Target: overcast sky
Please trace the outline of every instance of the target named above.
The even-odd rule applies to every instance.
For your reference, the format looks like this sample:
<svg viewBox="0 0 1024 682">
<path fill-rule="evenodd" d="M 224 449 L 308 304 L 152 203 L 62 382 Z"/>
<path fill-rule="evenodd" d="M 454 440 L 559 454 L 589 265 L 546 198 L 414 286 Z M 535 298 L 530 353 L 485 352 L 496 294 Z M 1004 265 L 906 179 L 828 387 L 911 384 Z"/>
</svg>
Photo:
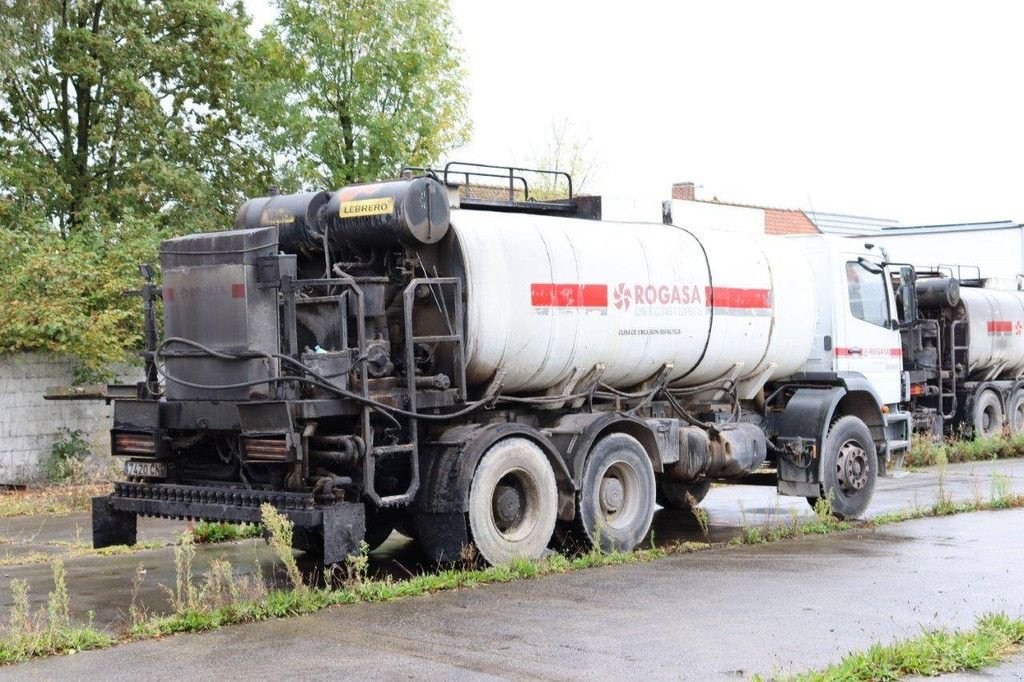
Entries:
<svg viewBox="0 0 1024 682">
<path fill-rule="evenodd" d="M 1012 219 L 1024 222 L 1024 122 L 1021 33 L 1024 9 L 1011 2 L 783 2 L 603 2 L 599 0 L 451 0 L 469 75 L 473 140 L 451 158 L 497 162 L 523 162 L 546 144 L 552 121 L 568 120 L 580 137 L 587 137 L 598 169 L 589 190 L 611 196 L 651 199 L 667 198 L 672 181 L 695 181 L 699 198 L 895 218 L 906 224 Z M 270 18 L 267 0 L 245 0 L 258 25 Z"/>
</svg>

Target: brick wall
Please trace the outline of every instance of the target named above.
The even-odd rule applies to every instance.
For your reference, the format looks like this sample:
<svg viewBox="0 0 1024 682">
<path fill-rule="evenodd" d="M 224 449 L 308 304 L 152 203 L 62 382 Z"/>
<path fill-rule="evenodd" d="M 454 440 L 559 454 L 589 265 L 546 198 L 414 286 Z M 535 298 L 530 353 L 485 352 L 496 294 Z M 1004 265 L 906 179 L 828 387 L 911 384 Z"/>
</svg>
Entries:
<svg viewBox="0 0 1024 682">
<path fill-rule="evenodd" d="M 695 201 L 695 184 L 692 182 L 681 182 L 672 184 L 672 199 L 676 200 Z"/>
<path fill-rule="evenodd" d="M 45 462 L 61 427 L 81 430 L 98 457 L 109 456 L 108 432 L 111 426 L 112 408 L 101 401 L 45 401 L 42 396 L 48 387 L 72 384 L 73 359 L 41 353 L 17 353 L 0 356 L 0 484 L 26 484 L 38 476 L 40 463 Z M 132 382 L 141 377 L 141 370 L 123 366 L 114 368 L 121 381 Z"/>
</svg>

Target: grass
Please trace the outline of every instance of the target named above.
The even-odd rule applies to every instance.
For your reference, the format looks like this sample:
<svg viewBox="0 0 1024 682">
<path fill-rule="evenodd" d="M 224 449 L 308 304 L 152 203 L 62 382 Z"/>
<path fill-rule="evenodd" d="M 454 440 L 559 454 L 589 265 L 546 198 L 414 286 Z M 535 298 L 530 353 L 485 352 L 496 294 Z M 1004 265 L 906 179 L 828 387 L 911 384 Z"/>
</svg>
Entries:
<svg viewBox="0 0 1024 682">
<path fill-rule="evenodd" d="M 133 546 L 121 545 L 112 546 L 96 549 L 85 543 L 79 542 L 54 541 L 47 544 L 60 546 L 64 550 L 56 554 L 42 551 L 32 551 L 21 554 L 14 554 L 8 553 L 0 558 L 0 567 L 45 563 L 49 563 L 55 560 L 63 560 L 94 556 L 116 556 L 133 554 L 142 551 L 166 547 L 167 543 L 156 541 L 140 541 Z"/>
<path fill-rule="evenodd" d="M 779 679 L 789 682 L 822 682 L 895 680 L 909 675 L 934 676 L 964 670 L 976 670 L 994 665 L 1019 651 L 1024 641 L 1024 620 L 1010 618 L 1006 614 L 998 613 L 979 617 L 973 629 L 956 631 L 940 630 L 926 631 L 916 637 L 886 645 L 876 644 L 865 651 L 849 654 L 838 663 L 820 671 L 811 671 Z"/>
<path fill-rule="evenodd" d="M 170 614 L 153 616 L 141 611 L 133 597 L 129 629 L 112 636 L 88 626 L 73 628 L 66 618 L 58 618 L 55 625 L 33 626 L 14 609 L 0 642 L 0 664 L 177 633 L 212 630 L 228 625 L 308 614 L 335 605 L 386 601 L 454 589 L 475 587 L 611 565 L 637 564 L 712 547 L 711 543 L 686 543 L 605 554 L 596 549 L 573 557 L 557 554 L 537 560 L 519 560 L 498 566 L 455 565 L 436 572 L 403 579 L 367 579 L 367 554 L 352 557 L 340 573 L 340 587 L 313 587 L 305 585 L 291 548 L 291 524 L 270 505 L 264 505 L 261 527 L 267 530 L 269 543 L 283 569 L 290 586 L 267 588 L 259 574 L 237 577 L 229 561 L 215 560 L 201 577 L 193 575 L 196 535 L 184 532 L 175 548 L 176 584 L 165 588 L 172 609 Z M 813 517 L 805 518 L 793 513 L 785 520 L 780 513 L 760 527 L 744 526 L 739 537 L 728 544 L 758 544 L 811 535 L 831 534 L 853 528 L 875 527 L 917 518 L 983 510 L 1024 507 L 1024 495 L 1014 494 L 1007 478 L 993 475 L 991 499 L 955 502 L 945 493 L 940 469 L 939 491 L 933 507 L 885 515 L 861 524 L 834 519 L 828 500 L 819 500 Z M 133 584 L 133 595 L 137 595 L 144 574 L 140 569 Z M 18 581 L 11 581 L 16 604 L 20 603 L 17 591 L 23 587 Z M 695 511 L 700 528 L 706 529 L 707 519 Z M 62 593 L 55 567 L 55 592 Z M 808 679 L 846 679 L 829 677 Z"/>
<path fill-rule="evenodd" d="M 777 507 L 775 514 L 771 514 L 761 526 L 748 525 L 745 521 L 745 517 L 739 534 L 729 541 L 729 545 L 740 545 L 763 544 L 812 535 L 824 535 L 851 529 L 855 524 L 834 518 L 830 499 L 820 498 L 815 503 L 813 517 L 807 518 L 799 515 L 796 509 L 792 509 L 788 521 L 784 521 Z"/>
<path fill-rule="evenodd" d="M 6 518 L 30 515 L 63 515 L 91 510 L 91 497 L 105 494 L 110 491 L 110 484 L 64 485 L 48 486 L 23 490 L 11 490 L 0 492 L 0 518 Z"/>
<path fill-rule="evenodd" d="M 261 537 L 263 533 L 262 527 L 257 524 L 250 524 L 246 523 L 240 524 L 220 522 L 199 521 L 192 530 L 194 542 L 202 544 L 234 541 Z"/>
<path fill-rule="evenodd" d="M 7 626 L 0 631 L 0 665 L 48 655 L 72 653 L 78 651 L 110 646 L 115 642 L 115 638 L 94 628 L 91 622 L 84 626 L 73 626 L 70 621 L 69 610 L 69 598 L 66 581 L 66 573 L 62 562 L 58 559 L 52 563 L 54 588 L 49 594 L 46 607 L 33 614 L 29 609 L 29 588 L 25 580 L 11 580 L 12 604 Z"/>
<path fill-rule="evenodd" d="M 905 456 L 904 463 L 908 468 L 939 465 L 941 463 L 955 463 L 1024 457 L 1024 434 L 1012 435 L 1006 432 L 998 436 L 983 439 L 963 440 L 951 437 L 939 440 L 930 437 L 915 435 L 912 441 L 912 446 Z"/>
</svg>

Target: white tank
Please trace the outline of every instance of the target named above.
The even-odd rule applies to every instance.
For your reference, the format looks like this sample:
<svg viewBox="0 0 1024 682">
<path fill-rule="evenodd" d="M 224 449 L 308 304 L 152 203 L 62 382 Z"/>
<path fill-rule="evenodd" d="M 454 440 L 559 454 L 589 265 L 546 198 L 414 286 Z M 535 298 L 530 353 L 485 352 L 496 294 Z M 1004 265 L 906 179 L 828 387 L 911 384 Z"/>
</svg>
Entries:
<svg viewBox="0 0 1024 682">
<path fill-rule="evenodd" d="M 623 223 L 458 210 L 450 218 L 459 253 L 453 270 L 464 273 L 467 291 L 467 377 L 472 384 L 487 383 L 500 368 L 506 370 L 505 392 L 538 392 L 559 387 L 576 373 L 604 363 L 603 381 L 618 388 L 632 387 L 656 376 L 665 363 L 672 363 L 671 382 L 680 387 L 699 385 L 733 375 L 741 381 L 741 397 L 752 397 L 767 379 L 790 375 L 804 364 L 813 341 L 815 301 L 810 267 L 799 251 L 782 237 L 755 238 L 734 233 L 698 231 L 654 223 Z"/>
<path fill-rule="evenodd" d="M 1024 293 L 989 289 L 960 287 L 960 298 L 965 310 L 968 323 L 968 359 L 970 377 L 978 379 L 1014 378 L 1024 373 Z"/>
</svg>

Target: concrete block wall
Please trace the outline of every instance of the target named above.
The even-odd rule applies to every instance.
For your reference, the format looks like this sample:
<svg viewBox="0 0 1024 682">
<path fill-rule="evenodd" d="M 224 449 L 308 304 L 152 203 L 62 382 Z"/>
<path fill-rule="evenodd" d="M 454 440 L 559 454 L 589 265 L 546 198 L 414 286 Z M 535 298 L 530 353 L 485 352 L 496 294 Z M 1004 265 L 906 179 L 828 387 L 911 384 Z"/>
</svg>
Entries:
<svg viewBox="0 0 1024 682">
<path fill-rule="evenodd" d="M 46 462 L 61 427 L 81 430 L 96 456 L 109 457 L 109 431 L 112 419 L 112 407 L 101 401 L 45 401 L 43 395 L 49 387 L 72 384 L 75 362 L 73 358 L 42 353 L 31 352 L 0 355 L 0 484 L 6 485 L 31 483 L 39 477 L 41 464 Z M 140 380 L 142 370 L 125 365 L 114 368 L 119 380 L 127 383 Z"/>
</svg>

